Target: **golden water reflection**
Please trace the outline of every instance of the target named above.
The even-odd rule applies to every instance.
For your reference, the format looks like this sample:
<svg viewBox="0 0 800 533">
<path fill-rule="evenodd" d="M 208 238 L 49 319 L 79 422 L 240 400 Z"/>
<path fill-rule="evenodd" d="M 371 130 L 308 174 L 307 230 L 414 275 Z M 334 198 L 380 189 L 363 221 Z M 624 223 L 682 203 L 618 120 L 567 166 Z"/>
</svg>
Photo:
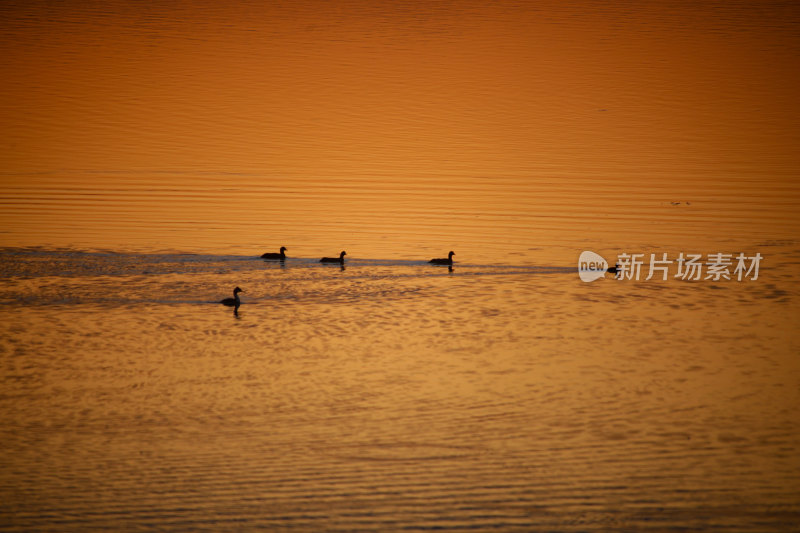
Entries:
<svg viewBox="0 0 800 533">
<path fill-rule="evenodd" d="M 174 5 L 4 3 L 0 8 L 0 297 L 0 521 L 8 530 L 201 529 L 390 530 L 394 528 L 592 531 L 685 529 L 784 530 L 798 523 L 798 280 L 799 207 L 796 7 L 792 4 L 735 2 L 667 6 L 571 2 L 376 5 L 366 1 L 264 3 L 241 1 Z M 757 282 L 580 282 L 574 270 L 581 250 L 603 253 L 761 253 L 765 259 Z M 246 290 L 238 315 L 216 303 L 237 285 Z M 323 268 L 316 261 L 347 249 L 347 269 Z M 282 246 L 289 248 L 284 265 L 255 258 Z M 424 262 L 456 251 L 453 272 Z"/>
<path fill-rule="evenodd" d="M 311 2 L 269 5 L 241 1 L 202 7 L 151 6 L 144 13 L 117 2 L 101 8 L 31 3 L 3 8 L 1 64 L 6 78 L 0 93 L 6 149 L 0 152 L 0 244 L 250 252 L 291 243 L 315 256 L 321 246 L 363 245 L 362 256 L 407 256 L 418 246 L 467 249 L 471 257 L 497 242 L 504 246 L 483 256 L 569 243 L 569 260 L 579 240 L 590 232 L 607 246 L 658 240 L 666 245 L 702 239 L 703 246 L 725 238 L 794 238 L 798 224 L 796 71 L 795 8 L 784 6 L 761 9 L 748 3 L 611 8 L 601 3 L 481 4 L 405 8 L 350 1 L 333 7 Z"/>
<path fill-rule="evenodd" d="M 795 518 L 798 379 L 796 320 L 799 292 L 778 281 L 793 274 L 787 265 L 762 271 L 762 283 L 580 282 L 574 272 L 462 266 L 449 273 L 446 268 L 409 263 L 352 263 L 345 271 L 289 259 L 285 267 L 256 260 L 219 262 L 209 272 L 171 273 L 174 263 L 126 263 L 111 255 L 101 276 L 67 275 L 35 278 L 36 268 L 53 268 L 49 262 L 28 267 L 29 276 L 4 280 L 2 298 L 17 295 L 28 305 L 2 308 L 3 439 L 3 501 L 11 529 L 114 527 L 126 524 L 174 529 L 215 528 L 237 521 L 253 527 L 313 529 L 457 528 L 607 530 L 610 521 L 620 528 L 725 527 L 781 529 Z M 235 285 L 245 288 L 238 316 L 215 302 Z"/>
</svg>

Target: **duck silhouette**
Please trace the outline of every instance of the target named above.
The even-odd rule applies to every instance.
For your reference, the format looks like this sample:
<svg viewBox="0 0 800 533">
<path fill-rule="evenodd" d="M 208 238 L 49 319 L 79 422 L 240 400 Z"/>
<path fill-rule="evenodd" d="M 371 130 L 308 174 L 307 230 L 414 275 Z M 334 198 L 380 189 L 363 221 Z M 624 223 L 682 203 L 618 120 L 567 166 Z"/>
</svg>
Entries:
<svg viewBox="0 0 800 533">
<path fill-rule="evenodd" d="M 272 253 L 268 252 L 261 255 L 261 259 L 275 260 L 279 260 L 283 261 L 286 257 L 285 252 L 287 248 L 282 246 L 279 253 Z"/>
<path fill-rule="evenodd" d="M 448 265 L 452 266 L 453 262 L 452 256 L 456 254 L 452 251 L 450 251 L 447 258 L 436 258 L 432 259 L 427 263 L 437 265 Z"/>
<path fill-rule="evenodd" d="M 233 291 L 234 297 L 232 298 L 226 298 L 220 301 L 220 303 L 226 306 L 238 308 L 241 303 L 238 293 L 241 292 L 245 292 L 237 286 Z"/>
<path fill-rule="evenodd" d="M 320 259 L 320 263 L 338 263 L 343 265 L 344 263 L 344 257 L 347 253 L 343 250 L 338 258 L 324 257 Z"/>
</svg>

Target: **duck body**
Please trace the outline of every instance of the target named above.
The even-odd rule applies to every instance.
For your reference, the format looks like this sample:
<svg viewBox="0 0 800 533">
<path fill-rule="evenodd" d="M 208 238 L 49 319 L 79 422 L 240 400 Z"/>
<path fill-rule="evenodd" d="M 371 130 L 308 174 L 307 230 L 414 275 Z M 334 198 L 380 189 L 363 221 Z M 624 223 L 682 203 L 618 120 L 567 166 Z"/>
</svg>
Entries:
<svg viewBox="0 0 800 533">
<path fill-rule="evenodd" d="M 343 250 L 338 258 L 324 257 L 320 259 L 320 263 L 333 263 L 344 264 L 344 257 L 347 253 Z"/>
<path fill-rule="evenodd" d="M 271 260 L 279 260 L 283 261 L 286 257 L 285 252 L 287 250 L 286 247 L 281 247 L 279 253 L 266 253 L 262 254 L 261 258 Z"/>
<path fill-rule="evenodd" d="M 452 251 L 450 251 L 447 258 L 436 258 L 432 259 L 427 263 L 437 265 L 448 265 L 452 266 L 453 262 L 452 256 L 456 254 Z"/>
<path fill-rule="evenodd" d="M 233 306 L 238 307 L 241 303 L 238 293 L 241 292 L 245 292 L 241 288 L 237 287 L 233 290 L 234 298 L 226 298 L 220 301 L 220 303 L 226 306 Z"/>
</svg>

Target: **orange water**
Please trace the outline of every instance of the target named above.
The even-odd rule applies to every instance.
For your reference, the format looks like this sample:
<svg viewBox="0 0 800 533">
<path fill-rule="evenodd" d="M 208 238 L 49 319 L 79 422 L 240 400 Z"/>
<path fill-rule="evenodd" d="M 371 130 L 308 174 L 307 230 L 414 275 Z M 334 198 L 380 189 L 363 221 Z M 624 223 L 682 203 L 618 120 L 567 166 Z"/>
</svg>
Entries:
<svg viewBox="0 0 800 533">
<path fill-rule="evenodd" d="M 439 528 L 512 531 L 677 529 L 786 530 L 800 519 L 798 313 L 800 190 L 798 183 L 797 6 L 778 3 L 729 2 L 671 6 L 585 2 L 401 4 L 235 2 L 176 5 L 5 3 L 0 8 L 0 247 L 0 527 L 10 530 L 208 529 L 387 530 Z M 595 250 L 611 261 L 620 253 L 761 253 L 764 259 L 757 281 L 580 281 L 574 268 L 582 250 Z M 239 314 L 214 303 L 238 285 L 245 289 Z M 346 269 L 320 267 L 315 259 L 348 250 Z M 283 265 L 253 259 L 286 245 L 290 259 Z M 424 262 L 456 251 L 454 272 Z"/>
<path fill-rule="evenodd" d="M 239 1 L 136 9 L 121 2 L 66 7 L 36 2 L 3 7 L 0 103 L 2 120 L 0 244 L 125 249 L 221 250 L 248 253 L 289 244 L 301 256 L 347 245 L 364 257 L 409 256 L 419 247 L 458 248 L 471 256 L 522 253 L 535 246 L 572 259 L 572 248 L 600 240 L 606 245 L 696 243 L 709 246 L 724 238 L 750 245 L 753 238 L 794 239 L 799 230 L 798 138 L 796 8 L 790 5 L 737 2 L 675 7 L 579 2 L 377 6 L 364 2 L 262 4 Z"/>
</svg>

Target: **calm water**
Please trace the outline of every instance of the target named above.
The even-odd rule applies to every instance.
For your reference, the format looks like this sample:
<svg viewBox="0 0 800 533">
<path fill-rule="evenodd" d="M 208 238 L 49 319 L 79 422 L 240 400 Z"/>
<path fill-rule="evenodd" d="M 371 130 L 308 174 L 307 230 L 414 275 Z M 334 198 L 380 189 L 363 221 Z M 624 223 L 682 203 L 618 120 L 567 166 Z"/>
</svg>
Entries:
<svg viewBox="0 0 800 533">
<path fill-rule="evenodd" d="M 343 270 L 296 258 L 282 265 L 245 257 L 9 251 L 3 252 L 2 304 L 2 505 L 4 525 L 10 530 L 99 528 L 364 530 L 423 529 L 532 530 L 680 529 L 785 530 L 798 519 L 798 350 L 796 269 L 800 249 L 762 245 L 762 253 L 786 266 L 767 269 L 751 282 L 579 282 L 574 268 L 464 264 L 449 270 L 420 262 L 352 260 Z M 246 290 L 238 315 L 215 302 L 237 285 Z"/>
<path fill-rule="evenodd" d="M 572 531 L 649 530 L 786 531 L 800 523 L 800 328 L 800 218 L 797 6 L 791 3 L 609 4 L 592 2 L 396 4 L 386 8 L 355 0 L 344 2 L 161 4 L 4 2 L 0 12 L 0 331 L 0 529 L 12 531 L 135 530 L 379 530 Z M 685 282 L 656 280 L 580 282 L 575 268 L 582 250 L 594 250 L 613 262 L 619 253 L 761 253 L 759 279 Z M 238 286 L 245 290 L 238 313 L 216 303 Z M 261 261 L 259 254 L 287 246 L 286 263 Z M 453 271 L 425 262 L 456 251 Z M 346 269 L 316 262 L 347 250 Z"/>
</svg>

